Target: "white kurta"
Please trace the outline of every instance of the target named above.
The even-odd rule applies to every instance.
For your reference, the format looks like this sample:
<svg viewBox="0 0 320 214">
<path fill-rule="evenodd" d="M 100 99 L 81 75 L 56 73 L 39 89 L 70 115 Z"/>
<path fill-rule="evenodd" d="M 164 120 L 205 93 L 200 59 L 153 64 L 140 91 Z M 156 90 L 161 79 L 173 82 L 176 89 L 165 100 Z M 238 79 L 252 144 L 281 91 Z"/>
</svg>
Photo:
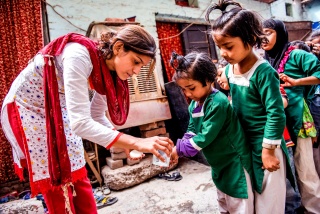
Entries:
<svg viewBox="0 0 320 214">
<path fill-rule="evenodd" d="M 106 96 L 97 93 L 96 92 L 90 104 L 88 90 L 88 78 L 92 71 L 93 66 L 91 62 L 88 50 L 83 46 L 77 43 L 68 43 L 61 54 L 55 58 L 60 103 L 63 119 L 69 157 L 71 164 L 71 171 L 73 172 L 84 167 L 85 163 L 82 138 L 87 139 L 104 147 L 109 147 L 119 134 L 110 122 L 105 115 L 107 109 Z M 48 163 L 48 156 L 44 102 L 43 85 L 43 69 L 44 61 L 42 55 L 38 54 L 32 59 L 28 65 L 18 76 L 13 83 L 3 103 L 1 114 L 1 122 L 3 130 L 6 136 L 11 144 L 13 152 L 14 162 L 21 168 L 21 159 L 27 159 L 28 163 L 31 167 L 33 183 L 34 182 L 49 178 Z M 23 152 L 23 148 L 20 148 L 10 126 L 8 118 L 7 103 L 15 102 L 18 108 L 27 143 L 27 158 Z"/>
</svg>

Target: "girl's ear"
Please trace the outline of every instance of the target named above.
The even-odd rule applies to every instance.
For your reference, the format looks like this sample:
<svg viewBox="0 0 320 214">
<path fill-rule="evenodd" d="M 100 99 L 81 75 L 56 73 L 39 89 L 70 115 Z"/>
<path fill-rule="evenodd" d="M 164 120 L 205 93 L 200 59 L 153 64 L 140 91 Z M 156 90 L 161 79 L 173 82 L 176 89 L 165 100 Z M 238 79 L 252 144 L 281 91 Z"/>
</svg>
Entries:
<svg viewBox="0 0 320 214">
<path fill-rule="evenodd" d="M 112 48 L 114 55 L 118 55 L 122 50 L 123 52 L 123 49 L 124 45 L 122 41 L 116 41 Z"/>
</svg>

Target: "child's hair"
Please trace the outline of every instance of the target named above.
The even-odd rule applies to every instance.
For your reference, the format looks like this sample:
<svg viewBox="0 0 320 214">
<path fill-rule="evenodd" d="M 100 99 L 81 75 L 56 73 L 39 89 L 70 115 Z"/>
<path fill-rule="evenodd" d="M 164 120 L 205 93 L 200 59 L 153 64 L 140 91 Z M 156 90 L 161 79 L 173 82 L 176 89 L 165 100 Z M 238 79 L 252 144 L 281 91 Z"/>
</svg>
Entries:
<svg viewBox="0 0 320 214">
<path fill-rule="evenodd" d="M 207 22 L 211 24 L 212 31 L 218 31 L 221 35 L 225 36 L 236 37 L 240 37 L 243 42 L 245 47 L 248 48 L 248 46 L 256 46 L 260 48 L 263 41 L 265 40 L 261 22 L 261 17 L 257 13 L 245 9 L 238 3 L 231 0 L 219 0 L 219 2 L 211 5 L 207 10 L 205 18 Z M 211 12 L 216 9 L 221 10 L 222 14 L 216 20 L 210 21 L 209 17 Z M 228 6 L 234 6 L 230 10 L 226 10 Z"/>
<path fill-rule="evenodd" d="M 215 79 L 217 74 L 217 70 L 216 67 L 212 61 L 212 60 L 207 54 L 203 53 L 196 52 L 192 52 L 186 55 L 185 57 L 177 54 L 176 52 L 172 52 L 172 55 L 170 61 L 170 65 L 174 68 L 176 72 L 173 76 L 173 81 L 175 81 L 182 78 L 185 79 L 192 79 L 201 82 L 203 86 L 207 86 L 207 82 L 212 83 L 213 83 Z"/>
<path fill-rule="evenodd" d="M 304 50 L 307 52 L 310 52 L 310 47 L 304 42 L 300 40 L 296 40 L 289 43 L 291 44 L 289 45 L 294 46 L 299 49 Z"/>
<path fill-rule="evenodd" d="M 111 59 L 113 55 L 113 51 L 112 48 L 114 44 L 118 41 L 123 42 L 125 51 L 132 51 L 136 53 L 148 56 L 152 58 L 152 62 L 150 66 L 150 70 L 153 70 L 155 63 L 156 48 L 156 44 L 152 36 L 145 30 L 141 27 L 137 25 L 126 25 L 118 30 L 117 32 L 112 32 L 102 33 L 99 43 L 100 47 L 99 48 L 102 53 L 103 59 Z"/>
</svg>

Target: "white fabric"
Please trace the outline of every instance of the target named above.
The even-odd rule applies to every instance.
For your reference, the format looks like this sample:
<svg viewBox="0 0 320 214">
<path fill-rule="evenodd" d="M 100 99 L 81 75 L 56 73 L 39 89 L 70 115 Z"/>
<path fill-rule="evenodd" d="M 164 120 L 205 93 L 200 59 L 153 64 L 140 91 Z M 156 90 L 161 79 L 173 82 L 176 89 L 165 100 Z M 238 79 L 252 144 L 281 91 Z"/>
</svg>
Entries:
<svg viewBox="0 0 320 214">
<path fill-rule="evenodd" d="M 218 200 L 220 213 L 222 214 L 226 213 L 235 214 L 253 214 L 254 212 L 254 196 L 251 183 L 250 177 L 246 170 L 244 169 L 246 179 L 248 195 L 248 199 L 236 198 L 230 196 L 222 192 L 218 189 L 217 190 Z"/>
<path fill-rule="evenodd" d="M 243 74 L 239 75 L 234 74 L 233 67 L 234 66 L 230 66 L 230 72 L 228 72 L 228 78 L 230 83 L 242 86 L 249 87 L 250 83 L 250 79 L 256 70 L 257 67 L 265 61 L 264 59 L 258 59 L 256 63 L 254 64 L 250 70 Z"/>
<path fill-rule="evenodd" d="M 88 87 L 88 78 L 92 70 L 92 65 L 88 51 L 85 47 L 77 43 L 68 43 L 61 55 L 55 58 L 56 73 L 57 77 L 60 102 L 64 125 L 64 131 L 66 136 L 68 153 L 71 164 L 71 172 L 82 168 L 85 164 L 84 151 L 81 137 L 104 146 L 106 147 L 118 136 L 119 132 L 114 130 L 112 125 L 105 116 L 107 108 L 106 100 L 105 96 L 95 93 L 91 104 L 89 100 Z M 23 128 L 27 142 L 27 146 L 26 150 L 29 154 L 30 159 L 28 161 L 32 168 L 33 181 L 49 178 L 47 157 L 48 153 L 46 139 L 45 117 L 43 87 L 43 69 L 44 61 L 42 55 L 36 55 L 14 81 L 3 103 L 1 115 L 1 124 L 5 134 L 12 146 L 14 161 L 21 168 L 20 160 L 25 158 L 12 132 L 8 119 L 7 108 L 8 103 L 15 102 L 18 108 Z"/>
<path fill-rule="evenodd" d="M 300 189 L 302 204 L 309 213 L 320 213 L 320 180 L 318 175 L 316 171 L 313 159 L 312 141 L 310 137 L 306 138 L 302 138 L 298 137 L 296 149 L 294 155 L 294 161 L 296 169 L 297 174 L 297 178 Z"/>
<path fill-rule="evenodd" d="M 280 145 L 281 143 L 281 139 L 271 140 L 272 139 L 263 138 L 263 142 L 269 144 L 276 145 Z"/>
<path fill-rule="evenodd" d="M 267 170 L 264 171 L 264 177 L 262 187 L 262 194 L 260 194 L 255 191 L 255 214 L 261 214 L 272 213 L 276 214 L 284 213 L 285 209 L 286 189 L 286 167 L 285 156 L 281 148 L 275 148 L 275 156 L 279 159 L 280 163 L 280 167 L 277 171 L 271 172 Z"/>
</svg>

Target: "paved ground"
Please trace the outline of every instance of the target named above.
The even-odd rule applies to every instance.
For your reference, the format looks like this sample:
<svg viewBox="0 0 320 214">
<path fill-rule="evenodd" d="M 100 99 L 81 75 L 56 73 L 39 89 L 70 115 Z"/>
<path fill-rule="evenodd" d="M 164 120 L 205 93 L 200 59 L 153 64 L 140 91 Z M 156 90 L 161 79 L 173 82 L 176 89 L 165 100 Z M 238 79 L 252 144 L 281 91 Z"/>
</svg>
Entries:
<svg viewBox="0 0 320 214">
<path fill-rule="evenodd" d="M 153 178 L 134 187 L 118 191 L 112 191 L 111 196 L 115 196 L 119 198 L 118 202 L 113 205 L 99 209 L 97 213 L 102 214 L 166 214 L 176 213 L 181 214 L 219 214 L 216 198 L 216 188 L 212 181 L 210 167 L 189 159 L 183 158 L 179 160 L 178 167 L 170 172 L 168 173 L 172 174 L 172 172 L 179 171 L 183 178 L 181 181 L 168 181 L 163 179 Z"/>
</svg>

